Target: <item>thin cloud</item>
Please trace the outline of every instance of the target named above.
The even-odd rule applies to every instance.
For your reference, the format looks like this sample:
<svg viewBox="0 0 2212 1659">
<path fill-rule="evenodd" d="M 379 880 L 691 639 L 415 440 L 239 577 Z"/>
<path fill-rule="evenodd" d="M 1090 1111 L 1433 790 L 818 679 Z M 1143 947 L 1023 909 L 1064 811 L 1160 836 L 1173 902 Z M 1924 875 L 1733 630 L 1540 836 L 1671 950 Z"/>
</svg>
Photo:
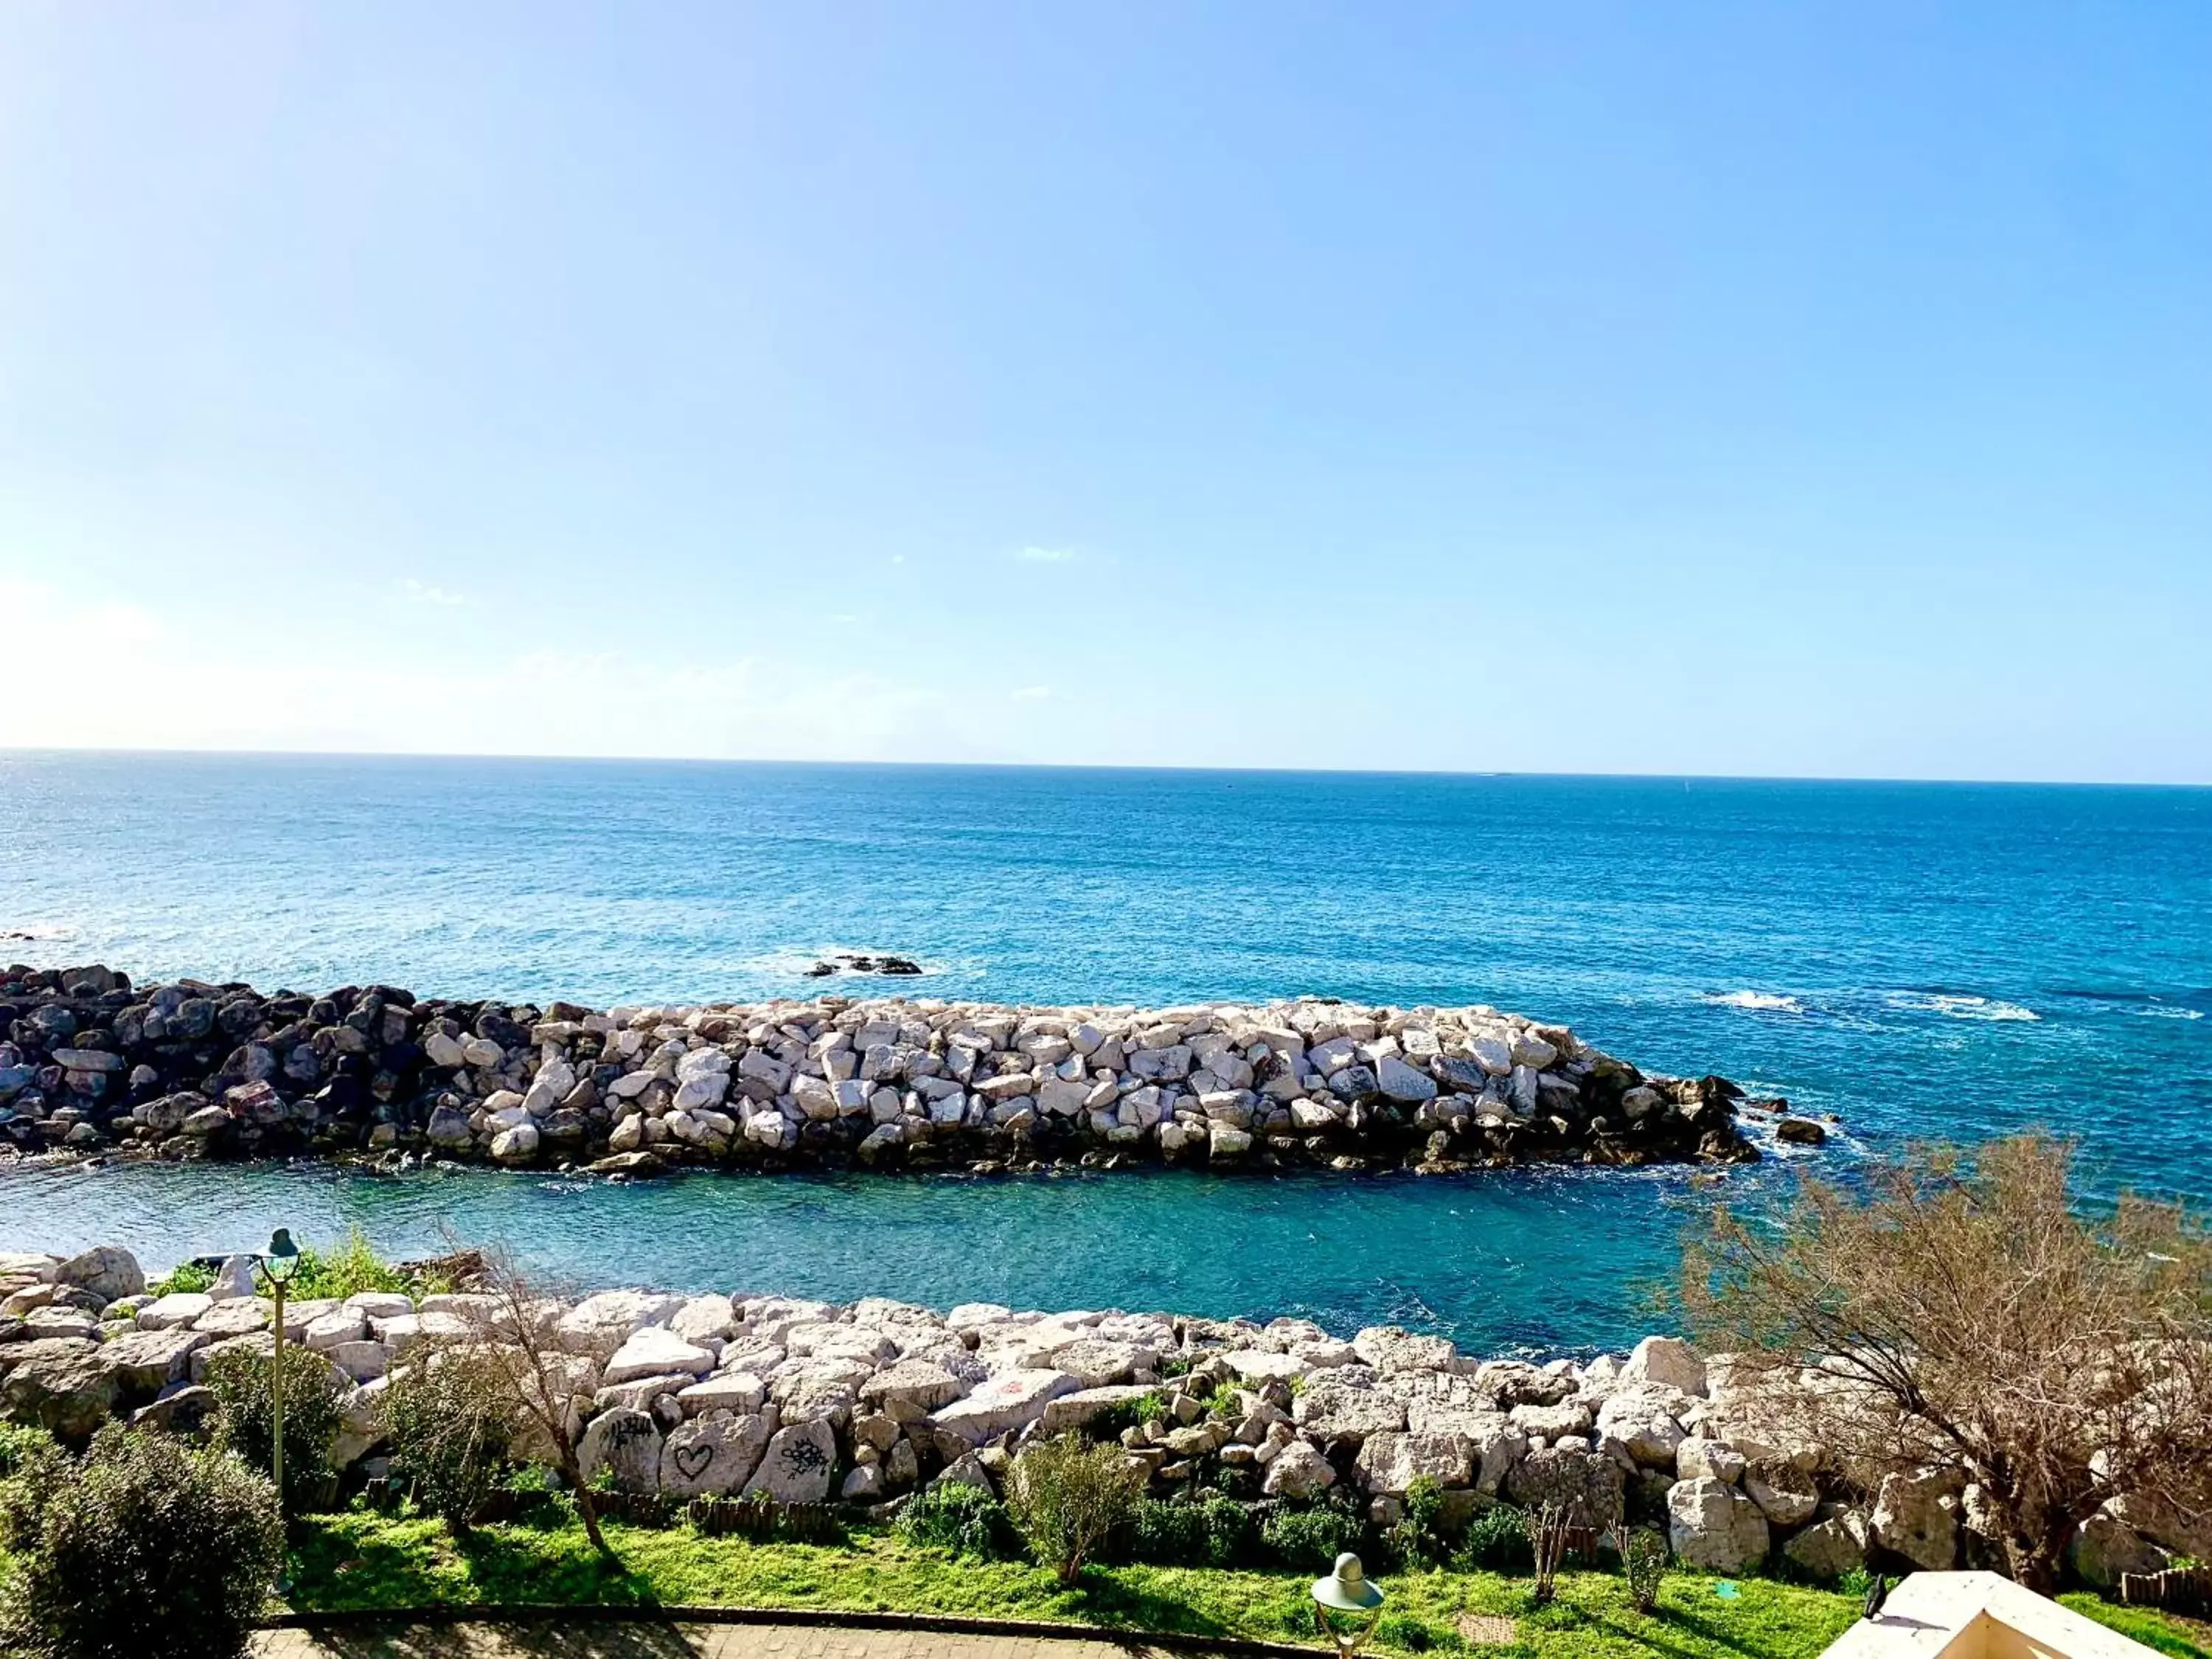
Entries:
<svg viewBox="0 0 2212 1659">
<path fill-rule="evenodd" d="M 1031 544 L 1018 549 L 1012 556 L 1023 562 L 1036 563 L 1066 563 L 1075 562 L 1079 556 L 1073 549 L 1048 547 Z"/>
<path fill-rule="evenodd" d="M 468 603 L 465 596 L 434 585 L 426 584 L 414 579 L 407 579 L 400 585 L 403 594 L 410 602 L 447 607 L 459 606 Z"/>
<path fill-rule="evenodd" d="M 1036 685 L 1016 690 L 1012 695 L 1017 701 L 1045 701 L 1052 696 L 1052 689 L 1048 685 Z"/>
</svg>

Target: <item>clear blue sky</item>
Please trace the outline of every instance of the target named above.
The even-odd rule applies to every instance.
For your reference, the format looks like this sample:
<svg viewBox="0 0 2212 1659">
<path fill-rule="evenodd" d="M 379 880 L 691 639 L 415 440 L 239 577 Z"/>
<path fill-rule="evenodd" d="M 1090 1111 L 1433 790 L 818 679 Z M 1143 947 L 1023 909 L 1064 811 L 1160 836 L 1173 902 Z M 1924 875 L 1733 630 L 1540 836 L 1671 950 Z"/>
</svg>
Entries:
<svg viewBox="0 0 2212 1659">
<path fill-rule="evenodd" d="M 2102 3 L 1139 4 L 144 5 L 11 0 L 0 41 L 0 743 L 2212 781 L 2212 4 Z"/>
</svg>

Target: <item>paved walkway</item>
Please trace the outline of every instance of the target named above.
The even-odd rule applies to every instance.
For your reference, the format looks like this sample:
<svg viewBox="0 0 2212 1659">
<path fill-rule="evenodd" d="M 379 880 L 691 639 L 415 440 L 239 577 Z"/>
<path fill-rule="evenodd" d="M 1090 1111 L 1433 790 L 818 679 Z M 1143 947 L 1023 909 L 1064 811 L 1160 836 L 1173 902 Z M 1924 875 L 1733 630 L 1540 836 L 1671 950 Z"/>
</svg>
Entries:
<svg viewBox="0 0 2212 1659">
<path fill-rule="evenodd" d="M 1169 1651 L 1142 1643 L 771 1626 L 605 1623 L 563 1626 L 548 1621 L 511 1625 L 404 1626 L 265 1632 L 255 1640 L 252 1659 L 1174 1659 Z"/>
</svg>

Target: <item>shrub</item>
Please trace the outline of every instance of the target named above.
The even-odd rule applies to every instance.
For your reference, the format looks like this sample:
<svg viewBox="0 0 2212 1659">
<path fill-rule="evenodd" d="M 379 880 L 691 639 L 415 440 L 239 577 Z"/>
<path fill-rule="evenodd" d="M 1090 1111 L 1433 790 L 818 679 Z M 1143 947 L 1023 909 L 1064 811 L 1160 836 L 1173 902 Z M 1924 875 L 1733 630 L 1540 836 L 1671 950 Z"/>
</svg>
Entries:
<svg viewBox="0 0 2212 1659">
<path fill-rule="evenodd" d="M 24 1541 L 34 1534 L 39 1507 L 50 1490 L 74 1477 L 74 1462 L 67 1450 L 51 1435 L 38 1428 L 0 1422 L 0 1580 L 5 1577 L 5 1557 L 9 1551 L 24 1547 Z"/>
<path fill-rule="evenodd" d="M 0 1646 L 39 1659 L 225 1659 L 241 1653 L 280 1559 L 281 1534 L 274 1490 L 229 1453 L 197 1448 L 167 1436 L 109 1426 L 96 1435 L 82 1464 L 70 1466 L 70 1477 L 41 1484 L 33 1501 L 12 1514 L 5 1542 L 15 1556 Z"/>
<path fill-rule="evenodd" d="M 1402 1571 L 1430 1571 L 1441 1563 L 1447 1547 L 1442 1531 L 1444 1504 L 1441 1486 L 1432 1477 L 1422 1476 L 1412 1482 L 1403 1497 L 1401 1517 L 1389 1528 L 1385 1539 L 1389 1554 Z"/>
<path fill-rule="evenodd" d="M 1033 1446 L 1016 1458 L 1006 1480 L 1009 1513 L 1040 1563 L 1053 1567 L 1063 1584 L 1075 1582 L 1088 1558 L 1132 1516 L 1139 1489 L 1129 1469 L 1127 1455 L 1116 1446 L 1091 1444 L 1072 1432 Z"/>
<path fill-rule="evenodd" d="M 1669 1547 L 1665 1538 L 1652 1529 L 1631 1530 L 1623 1526 L 1615 1535 L 1632 1603 L 1638 1613 L 1648 1614 L 1656 1611 L 1662 1586 L 1669 1569 Z"/>
<path fill-rule="evenodd" d="M 364 1232 L 356 1225 L 342 1243 L 325 1251 L 312 1246 L 303 1248 L 287 1294 L 295 1298 L 342 1298 L 364 1292 L 416 1294 L 418 1288 L 401 1269 L 380 1258 Z"/>
<path fill-rule="evenodd" d="M 1256 1529 L 1251 1511 L 1226 1492 L 1211 1491 L 1205 1492 L 1194 1505 L 1202 1517 L 1204 1532 L 1204 1559 L 1210 1566 L 1224 1567 L 1249 1561 L 1256 1554 Z"/>
<path fill-rule="evenodd" d="M 1516 1507 L 1501 1503 L 1490 1505 L 1476 1512 L 1466 1529 L 1462 1554 L 1464 1565 L 1470 1570 L 1485 1570 L 1510 1576 L 1529 1573 L 1534 1567 L 1534 1554 L 1525 1512 Z"/>
<path fill-rule="evenodd" d="M 1136 1504 L 1127 1534 L 1127 1554 L 1133 1560 L 1158 1565 L 1226 1567 L 1248 1561 L 1255 1554 L 1255 1528 L 1250 1511 L 1224 1492 L 1208 1490 L 1190 1500 L 1161 1500 L 1141 1496 Z"/>
<path fill-rule="evenodd" d="M 2212 1508 L 2212 1230 L 2203 1215 L 2123 1194 L 2116 1204 L 2077 1204 L 2071 1143 L 2029 1133 L 1975 1149 L 1915 1147 L 1845 1185 L 1806 1178 L 1780 1218 L 1714 1212 L 1706 1236 L 1685 1249 L 1681 1301 L 1706 1352 L 1734 1353 L 1745 1387 L 1821 1366 L 1828 1385 L 1798 1394 L 1803 1438 L 1821 1443 L 1861 1485 L 1937 1462 L 1954 1467 L 1978 1487 L 1983 1532 L 2001 1541 L 2011 1575 L 2031 1589 L 2052 1589 L 2075 1528 L 2118 1495 L 2197 1513 Z"/>
<path fill-rule="evenodd" d="M 329 1455 L 340 1425 L 341 1376 L 325 1356 L 289 1341 L 282 1348 L 284 1373 L 284 1496 L 286 1513 L 299 1515 L 322 1504 L 333 1475 Z M 208 1368 L 206 1380 L 219 1404 L 218 1434 L 222 1443 L 238 1453 L 251 1468 L 264 1475 L 271 1470 L 273 1438 L 270 1355 L 236 1348 L 217 1357 Z"/>
<path fill-rule="evenodd" d="M 1167 1396 L 1156 1389 L 1124 1404 L 1110 1407 L 1091 1417 L 1083 1426 L 1082 1432 L 1090 1439 L 1101 1443 L 1117 1440 L 1124 1430 L 1156 1419 L 1164 1420 L 1168 1414 Z"/>
<path fill-rule="evenodd" d="M 216 1280 L 216 1269 L 204 1265 L 189 1261 L 179 1265 L 167 1274 L 149 1285 L 148 1293 L 157 1297 L 171 1294 L 202 1292 L 210 1289 Z"/>
<path fill-rule="evenodd" d="M 1365 1530 L 1358 1517 L 1326 1504 L 1306 1509 L 1281 1510 L 1268 1518 L 1262 1527 L 1261 1537 L 1268 1550 L 1285 1566 L 1297 1571 L 1320 1572 L 1329 1571 L 1340 1553 L 1358 1549 Z"/>
<path fill-rule="evenodd" d="M 923 1547 L 942 1549 L 955 1555 L 983 1559 L 995 1559 L 1010 1553 L 1012 1525 L 1005 1506 L 983 1489 L 957 1482 L 938 1484 L 915 1495 L 901 1511 L 895 1526 L 899 1535 L 908 1542 Z"/>
<path fill-rule="evenodd" d="M 392 1472 L 422 1508 L 440 1516 L 457 1536 L 467 1533 L 471 1518 L 496 1489 L 508 1462 L 516 1427 L 513 1396 L 504 1375 L 489 1358 L 461 1350 L 435 1355 L 428 1364 L 410 1366 L 387 1388 L 383 1408 L 393 1451 Z"/>
<path fill-rule="evenodd" d="M 58 1447 L 49 1432 L 37 1426 L 0 1421 L 0 1480 L 16 1474 L 22 1467 L 34 1462 Z"/>
<path fill-rule="evenodd" d="M 1201 1559 L 1204 1547 L 1205 1521 L 1196 1504 L 1140 1496 L 1133 1509 L 1127 1534 L 1127 1556 L 1133 1561 L 1159 1565 L 1187 1565 Z"/>
<path fill-rule="evenodd" d="M 1539 1605 L 1548 1605 L 1554 1600 L 1556 1575 L 1565 1559 L 1571 1534 L 1570 1510 L 1565 1505 L 1547 1500 L 1527 1516 L 1534 1562 L 1533 1600 Z"/>
</svg>

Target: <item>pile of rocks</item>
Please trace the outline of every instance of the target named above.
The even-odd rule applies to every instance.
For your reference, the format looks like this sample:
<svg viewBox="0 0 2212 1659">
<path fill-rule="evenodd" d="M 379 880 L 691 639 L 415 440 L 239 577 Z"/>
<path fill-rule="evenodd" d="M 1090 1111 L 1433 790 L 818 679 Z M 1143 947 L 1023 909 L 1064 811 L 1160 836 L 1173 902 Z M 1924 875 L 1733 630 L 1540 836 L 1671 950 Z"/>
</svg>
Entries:
<svg viewBox="0 0 2212 1659">
<path fill-rule="evenodd" d="M 780 1169 L 863 1164 L 976 1169 L 1195 1160 L 1221 1166 L 1412 1167 L 1435 1171 L 1537 1161 L 1631 1165 L 1661 1160 L 1741 1161 L 1758 1156 L 1735 1121 L 1742 1091 L 1725 1079 L 1651 1076 L 1585 1043 L 1571 1030 L 1480 1007 L 1396 1009 L 1312 998 L 1260 1006 L 1214 1003 L 1151 1011 L 842 998 L 609 1011 L 424 1000 L 391 987 L 349 988 L 319 996 L 184 981 L 141 991 L 117 970 L 11 968 L 0 980 L 0 1145 L 24 1152 L 127 1148 L 171 1158 L 365 1152 L 398 1163 L 421 1156 L 648 1175 L 679 1164 Z"/>
<path fill-rule="evenodd" d="M 1790 1400 L 1664 1336 L 1589 1362 L 1471 1358 L 1443 1339 L 1377 1326 L 1341 1340 L 1306 1320 L 1236 1321 L 1099 1311 L 1049 1314 L 975 1304 L 941 1313 L 876 1297 L 846 1305 L 772 1296 L 681 1296 L 620 1289 L 536 1310 L 573 1397 L 587 1480 L 605 1470 L 621 1489 L 684 1497 L 756 1492 L 791 1504 L 839 1500 L 875 1510 L 936 1481 L 994 1489 L 1024 1443 L 1073 1429 L 1117 1438 L 1158 1494 L 1207 1485 L 1266 1506 L 1345 1500 L 1387 1525 L 1417 1479 L 1443 1488 L 1449 1522 L 1491 1500 L 1565 1505 L 1574 1522 L 1600 1531 L 1626 1518 L 1662 1523 L 1685 1564 L 1733 1574 L 1775 1560 L 1826 1578 L 1864 1564 L 1875 1545 L 1929 1570 L 1989 1563 L 1996 1547 L 1978 1529 L 1974 1488 L 1943 1468 L 1856 1489 L 1800 1426 Z M 118 1413 L 175 1425 L 203 1414 L 211 1402 L 198 1382 L 214 1355 L 240 1346 L 267 1352 L 270 1309 L 246 1294 L 246 1262 L 230 1262 L 211 1293 L 150 1297 L 128 1253 L 107 1248 L 75 1257 L 0 1256 L 0 1410 L 77 1437 Z M 324 1353 L 347 1386 L 337 1462 L 372 1475 L 383 1449 L 380 1401 L 393 1373 L 445 1343 L 512 1340 L 507 1304 L 482 1295 L 370 1296 L 290 1304 L 286 1337 Z M 2095 1583 L 2212 1548 L 2206 1520 L 2120 1504 L 2082 1528 L 2074 1561 Z"/>
</svg>

